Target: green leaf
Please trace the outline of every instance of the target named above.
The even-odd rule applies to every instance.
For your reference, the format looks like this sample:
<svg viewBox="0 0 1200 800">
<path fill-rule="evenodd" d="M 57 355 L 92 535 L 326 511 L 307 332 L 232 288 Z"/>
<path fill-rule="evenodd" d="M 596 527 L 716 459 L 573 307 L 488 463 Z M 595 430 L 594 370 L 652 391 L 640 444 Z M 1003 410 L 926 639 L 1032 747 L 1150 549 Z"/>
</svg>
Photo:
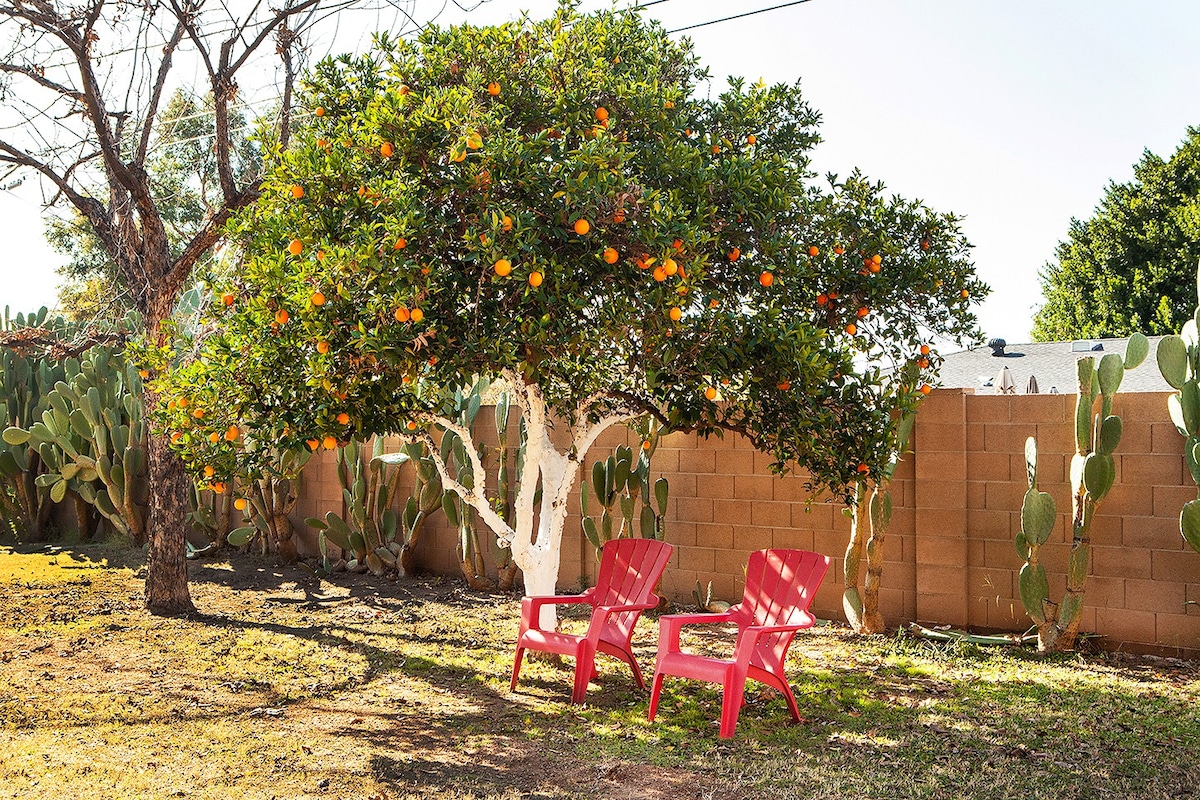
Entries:
<svg viewBox="0 0 1200 800">
<path fill-rule="evenodd" d="M 1047 541 L 1053 530 L 1057 515 L 1057 508 L 1053 497 L 1047 493 L 1041 492 L 1034 488 L 1030 488 L 1025 495 L 1021 512 L 1022 531 L 1027 543 L 1032 546 L 1040 546 Z"/>
<path fill-rule="evenodd" d="M 1200 499 L 1188 501 L 1183 507 L 1180 516 L 1180 528 L 1183 538 L 1193 550 L 1200 552 Z"/>
<path fill-rule="evenodd" d="M 1108 353 L 1101 360 L 1097 371 L 1100 389 L 1103 394 L 1111 396 L 1117 392 L 1122 381 L 1124 372 L 1123 359 L 1115 353 Z"/>
<path fill-rule="evenodd" d="M 67 489 L 67 484 L 65 480 L 61 480 L 54 483 L 50 488 L 49 496 L 53 503 L 61 503 L 65 496 Z"/>
<path fill-rule="evenodd" d="M 1111 455 L 1117 448 L 1120 442 L 1123 430 L 1122 420 L 1119 416 L 1111 415 L 1102 420 L 1098 444 L 1098 452 L 1105 455 Z"/>
<path fill-rule="evenodd" d="M 1107 493 L 1113 484 L 1115 473 L 1112 456 L 1094 453 L 1087 457 L 1084 465 L 1083 476 L 1084 486 L 1095 501 L 1100 501 Z"/>
</svg>

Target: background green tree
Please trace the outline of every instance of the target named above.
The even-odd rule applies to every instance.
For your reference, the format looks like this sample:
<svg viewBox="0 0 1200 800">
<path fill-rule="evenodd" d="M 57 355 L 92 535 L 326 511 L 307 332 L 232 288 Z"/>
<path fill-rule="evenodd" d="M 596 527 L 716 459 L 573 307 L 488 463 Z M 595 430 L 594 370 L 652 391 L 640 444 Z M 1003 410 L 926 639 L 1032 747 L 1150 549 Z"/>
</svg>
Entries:
<svg viewBox="0 0 1200 800">
<path fill-rule="evenodd" d="M 696 96 L 703 74 L 690 48 L 631 11 L 579 15 L 565 2 L 553 19 L 491 27 L 428 28 L 413 43 L 380 39 L 373 55 L 321 63 L 308 85 L 315 122 L 271 168 L 261 199 L 239 217 L 235 234 L 247 250 L 242 274 L 214 295 L 215 328 L 193 363 L 160 379 L 160 416 L 175 432 L 176 447 L 197 475 L 210 466 L 215 479 L 268 465 L 273 444 L 333 447 L 349 438 L 397 432 L 443 453 L 458 438 L 475 454 L 471 431 L 442 413 L 446 393 L 482 374 L 504 379 L 523 416 L 527 446 L 510 523 L 496 511 L 481 462 L 464 476 L 439 462 L 442 481 L 510 546 L 530 594 L 553 593 L 569 494 L 587 448 L 609 427 L 649 414 L 669 429 L 742 433 L 781 467 L 804 467 L 811 487 L 853 495 L 853 485 L 889 462 L 893 409 L 911 406 L 936 365 L 919 350 L 933 336 L 959 339 L 976 335 L 969 303 L 987 290 L 976 280 L 956 218 L 895 197 L 859 175 L 817 183 L 807 167 L 818 120 L 795 86 L 746 85 L 737 79 L 715 100 Z"/>
<path fill-rule="evenodd" d="M 1072 220 L 1067 240 L 1058 244 L 1055 262 L 1047 264 L 1040 277 L 1045 301 L 1035 317 L 1032 334 L 1035 341 L 1127 336 L 1135 332 L 1167 334 L 1177 331 L 1192 311 L 1191 271 L 1200 257 L 1200 128 L 1190 128 L 1182 144 L 1167 161 L 1147 151 L 1134 169 L 1134 180 L 1124 184 L 1111 183 L 1094 215 L 1086 221 Z"/>
<path fill-rule="evenodd" d="M 215 143 L 216 129 L 212 102 L 204 102 L 185 89 L 176 90 L 160 113 L 154 142 L 145 159 L 152 194 L 161 211 L 172 257 L 177 257 L 220 207 L 220 190 Z M 67 217 L 48 216 L 45 236 L 53 248 L 70 259 L 59 271 L 64 280 L 59 289 L 59 307 L 69 318 L 82 322 L 119 322 L 135 307 L 125 279 L 88 220 L 76 210 Z M 242 114 L 235 112 L 230 115 L 231 157 L 237 181 L 244 182 L 262 171 L 261 150 Z M 216 250 L 209 250 L 198 258 L 192 278 L 210 282 L 218 265 Z"/>
</svg>

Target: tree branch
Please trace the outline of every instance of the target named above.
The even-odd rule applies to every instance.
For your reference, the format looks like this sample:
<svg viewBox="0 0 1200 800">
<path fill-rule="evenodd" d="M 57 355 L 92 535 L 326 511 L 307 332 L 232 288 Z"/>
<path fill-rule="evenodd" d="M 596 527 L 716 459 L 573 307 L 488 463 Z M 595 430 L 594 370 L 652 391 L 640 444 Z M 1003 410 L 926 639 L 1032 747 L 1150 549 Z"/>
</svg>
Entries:
<svg viewBox="0 0 1200 800">
<path fill-rule="evenodd" d="M 172 57 L 186 31 L 183 19 L 177 19 L 176 27 L 168 41 L 164 46 L 162 59 L 160 63 L 152 93 L 145 112 L 139 144 L 134 159 L 135 163 L 143 163 L 146 157 L 152 132 L 163 90 L 172 65 Z"/>
</svg>

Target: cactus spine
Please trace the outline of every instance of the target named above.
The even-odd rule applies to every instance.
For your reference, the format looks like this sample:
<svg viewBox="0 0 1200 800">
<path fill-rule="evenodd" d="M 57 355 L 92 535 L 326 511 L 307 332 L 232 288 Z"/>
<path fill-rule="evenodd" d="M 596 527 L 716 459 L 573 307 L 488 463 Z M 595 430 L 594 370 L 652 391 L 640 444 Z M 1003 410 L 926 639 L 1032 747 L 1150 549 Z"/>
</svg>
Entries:
<svg viewBox="0 0 1200 800">
<path fill-rule="evenodd" d="M 1177 391 L 1168 397 L 1168 407 L 1171 418 L 1181 435 L 1185 437 L 1184 458 L 1198 490 L 1198 498 L 1185 503 L 1181 511 L 1179 521 L 1181 535 L 1193 550 L 1200 551 L 1200 333 L 1197 328 L 1200 323 L 1200 305 L 1185 324 L 1179 335 L 1166 336 L 1159 341 L 1156 352 L 1157 363 L 1162 376 Z M 1200 295 L 1200 269 L 1197 274 L 1198 290 Z"/>
<path fill-rule="evenodd" d="M 1089 569 L 1090 547 L 1090 528 L 1096 509 L 1112 487 L 1115 474 L 1114 454 L 1122 436 L 1122 419 L 1112 413 L 1112 405 L 1126 369 L 1137 367 L 1148 355 L 1149 345 L 1145 336 L 1135 333 L 1129 340 L 1124 358 L 1112 353 L 1105 355 L 1097 366 L 1093 357 L 1081 358 L 1077 364 L 1079 387 L 1074 424 L 1076 452 L 1071 461 L 1072 505 L 1072 536 L 1066 576 L 1066 591 L 1060 603 L 1050 601 L 1047 577 L 1040 559 L 1040 549 L 1052 532 L 1056 517 L 1056 505 L 1051 495 L 1037 490 L 1037 442 L 1032 436 L 1026 441 L 1027 490 L 1022 507 L 1022 527 L 1015 539 L 1016 549 L 1024 561 L 1019 577 L 1019 593 L 1024 607 L 1037 626 L 1039 652 L 1059 652 L 1073 648 L 1082 616 L 1085 584 Z"/>
</svg>

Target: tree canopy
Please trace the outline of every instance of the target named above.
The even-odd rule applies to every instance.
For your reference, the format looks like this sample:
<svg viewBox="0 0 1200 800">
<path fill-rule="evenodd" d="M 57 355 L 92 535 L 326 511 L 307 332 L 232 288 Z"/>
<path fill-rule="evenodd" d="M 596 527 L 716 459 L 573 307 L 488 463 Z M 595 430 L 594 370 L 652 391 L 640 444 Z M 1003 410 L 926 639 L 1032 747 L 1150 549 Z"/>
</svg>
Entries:
<svg viewBox="0 0 1200 800">
<path fill-rule="evenodd" d="M 412 42 L 380 37 L 372 54 L 322 62 L 308 80 L 309 125 L 271 166 L 261 199 L 237 219 L 233 234 L 246 253 L 237 281 L 213 288 L 212 331 L 191 364 L 158 380 L 165 403 L 159 412 L 195 473 L 209 466 L 216 477 L 261 468 L 272 445 L 314 447 L 391 431 L 416 437 L 439 413 L 446 387 L 461 386 L 477 373 L 509 378 L 527 415 L 533 402 L 573 427 L 649 414 L 675 429 L 742 432 L 783 465 L 805 466 L 814 488 L 842 488 L 888 464 L 892 409 L 915 403 L 938 363 L 927 342 L 976 336 L 970 304 L 988 291 L 975 277 L 957 218 L 885 193 L 859 174 L 817 182 L 808 165 L 819 119 L 796 85 L 748 85 L 737 79 L 714 100 L 695 90 L 705 76 L 689 46 L 631 11 L 578 15 L 566 2 L 552 19 L 486 27 L 427 28 Z"/>
<path fill-rule="evenodd" d="M 1054 262 L 1047 264 L 1040 277 L 1045 303 L 1035 316 L 1032 334 L 1036 341 L 1126 336 L 1136 332 L 1166 335 L 1178 329 L 1190 317 L 1193 304 L 1191 274 L 1200 256 L 1200 128 L 1189 128 L 1187 136 L 1172 156 L 1166 160 L 1148 151 L 1135 166 L 1132 182 L 1110 184 L 1093 216 L 1087 220 L 1072 219 L 1067 240 L 1057 246 Z"/>
</svg>

